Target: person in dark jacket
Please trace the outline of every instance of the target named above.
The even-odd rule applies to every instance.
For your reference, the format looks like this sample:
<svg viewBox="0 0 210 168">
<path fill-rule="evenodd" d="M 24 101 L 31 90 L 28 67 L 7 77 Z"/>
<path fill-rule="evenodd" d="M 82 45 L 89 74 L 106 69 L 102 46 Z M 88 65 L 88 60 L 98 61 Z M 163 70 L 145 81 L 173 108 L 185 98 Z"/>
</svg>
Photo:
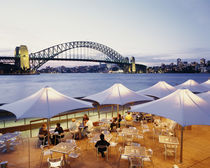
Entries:
<svg viewBox="0 0 210 168">
<path fill-rule="evenodd" d="M 42 145 L 46 145 L 47 144 L 48 136 L 47 125 L 45 124 L 43 124 L 41 128 L 39 130 L 39 138 L 42 142 Z"/>
<path fill-rule="evenodd" d="M 122 117 L 121 114 L 118 114 L 117 121 L 117 128 L 120 128 L 120 122 L 122 121 Z"/>
<path fill-rule="evenodd" d="M 54 131 L 55 134 L 57 132 L 58 135 L 53 135 L 54 144 L 58 144 L 59 140 L 59 138 L 63 138 L 64 137 L 63 133 L 64 133 L 63 129 L 60 125 L 60 123 L 57 123 L 56 125 L 56 129 Z"/>
<path fill-rule="evenodd" d="M 95 147 L 98 147 L 98 152 L 100 152 L 103 158 L 104 157 L 105 157 L 104 151 L 106 151 L 108 146 L 111 144 L 107 142 L 104 138 L 104 134 L 101 134 L 100 136 L 100 140 L 96 142 Z M 103 146 L 103 148 L 100 148 L 100 146 Z"/>
<path fill-rule="evenodd" d="M 117 117 L 113 117 L 112 121 L 110 125 L 110 131 L 113 131 L 113 127 L 116 126 L 117 128 Z"/>
</svg>

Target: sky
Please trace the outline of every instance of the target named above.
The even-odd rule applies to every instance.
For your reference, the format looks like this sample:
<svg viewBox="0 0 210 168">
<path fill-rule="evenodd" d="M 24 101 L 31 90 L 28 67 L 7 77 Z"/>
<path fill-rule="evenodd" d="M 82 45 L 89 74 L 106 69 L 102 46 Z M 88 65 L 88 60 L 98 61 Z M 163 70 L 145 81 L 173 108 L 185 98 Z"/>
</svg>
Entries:
<svg viewBox="0 0 210 168">
<path fill-rule="evenodd" d="M 41 50 L 57 44 L 74 41 L 92 41 L 100 43 L 110 47 L 119 52 L 121 55 L 130 57 L 134 55 L 137 63 L 142 63 L 148 66 L 166 63 L 176 62 L 176 58 L 180 58 L 184 61 L 199 61 L 201 57 L 210 60 L 210 1 L 206 0 L 17 0 L 0 0 L 0 56 L 13 56 L 15 47 L 21 45 L 28 45 L 29 53 Z"/>
</svg>

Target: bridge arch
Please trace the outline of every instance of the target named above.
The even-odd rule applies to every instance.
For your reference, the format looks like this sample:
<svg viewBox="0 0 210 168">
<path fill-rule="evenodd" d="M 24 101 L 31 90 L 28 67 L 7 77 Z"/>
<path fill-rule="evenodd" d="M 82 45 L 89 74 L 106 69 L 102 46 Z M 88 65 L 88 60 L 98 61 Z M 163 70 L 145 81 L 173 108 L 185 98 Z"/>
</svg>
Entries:
<svg viewBox="0 0 210 168">
<path fill-rule="evenodd" d="M 69 42 L 56 45 L 53 46 L 34 53 L 32 53 L 29 55 L 31 62 L 31 69 L 36 70 L 40 67 L 45 63 L 50 60 L 64 60 L 81 61 L 81 59 L 77 58 L 70 58 L 70 57 L 65 59 L 61 58 L 54 58 L 57 56 L 62 53 L 72 49 L 79 48 L 88 48 L 96 50 L 106 55 L 106 58 L 100 60 L 98 59 L 88 59 L 90 58 L 83 59 L 83 61 L 100 62 L 110 63 L 114 63 L 119 65 L 122 67 L 129 64 L 129 60 L 127 57 L 123 57 L 121 54 L 109 47 L 99 43 L 88 41 L 72 41 L 74 42 Z"/>
</svg>

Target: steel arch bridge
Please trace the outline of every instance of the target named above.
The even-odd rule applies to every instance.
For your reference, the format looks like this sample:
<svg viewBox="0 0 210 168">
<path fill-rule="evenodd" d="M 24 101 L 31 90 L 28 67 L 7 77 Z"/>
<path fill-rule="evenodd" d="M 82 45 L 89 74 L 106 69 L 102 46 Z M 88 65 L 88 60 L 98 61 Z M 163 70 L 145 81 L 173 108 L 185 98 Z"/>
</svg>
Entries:
<svg viewBox="0 0 210 168">
<path fill-rule="evenodd" d="M 68 61 L 66 60 L 73 61 L 82 61 L 97 62 L 112 63 L 117 64 L 122 68 L 129 65 L 129 61 L 128 57 L 124 57 L 116 51 L 109 47 L 95 42 L 87 41 L 72 41 L 74 42 L 69 42 L 56 45 L 42 50 L 34 53 L 29 54 L 30 59 L 31 63 L 31 69 L 36 70 L 48 61 L 51 60 L 63 60 Z M 96 58 L 82 57 L 78 55 L 76 56 L 66 55 L 66 57 L 61 57 L 57 56 L 69 50 L 75 49 L 76 48 L 88 48 L 96 50 L 107 56 L 100 59 L 101 58 Z"/>
</svg>

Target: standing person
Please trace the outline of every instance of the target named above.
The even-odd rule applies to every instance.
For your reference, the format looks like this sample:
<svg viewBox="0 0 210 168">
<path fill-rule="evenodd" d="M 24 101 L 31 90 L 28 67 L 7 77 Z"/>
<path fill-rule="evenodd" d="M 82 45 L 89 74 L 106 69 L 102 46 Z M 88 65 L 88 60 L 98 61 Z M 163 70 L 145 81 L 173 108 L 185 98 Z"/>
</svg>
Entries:
<svg viewBox="0 0 210 168">
<path fill-rule="evenodd" d="M 121 114 L 118 114 L 117 121 L 117 127 L 120 128 L 120 122 L 122 121 L 122 117 Z"/>
<path fill-rule="evenodd" d="M 41 128 L 39 130 L 39 139 L 42 141 L 42 145 L 47 145 L 48 136 L 47 125 L 46 124 L 42 124 Z"/>
<path fill-rule="evenodd" d="M 55 134 L 57 131 L 58 135 L 53 135 L 54 144 L 56 144 L 57 145 L 59 141 L 59 138 L 63 138 L 64 137 L 63 133 L 64 133 L 63 129 L 60 125 L 60 123 L 57 123 L 56 125 L 56 129 L 54 130 Z"/>
<path fill-rule="evenodd" d="M 100 152 L 103 158 L 104 157 L 105 157 L 104 151 L 106 151 L 107 147 L 111 144 L 107 142 L 104 138 L 104 134 L 101 134 L 100 136 L 100 140 L 96 142 L 95 147 L 98 147 L 98 152 Z M 102 146 L 102 148 L 99 147 Z"/>
</svg>

